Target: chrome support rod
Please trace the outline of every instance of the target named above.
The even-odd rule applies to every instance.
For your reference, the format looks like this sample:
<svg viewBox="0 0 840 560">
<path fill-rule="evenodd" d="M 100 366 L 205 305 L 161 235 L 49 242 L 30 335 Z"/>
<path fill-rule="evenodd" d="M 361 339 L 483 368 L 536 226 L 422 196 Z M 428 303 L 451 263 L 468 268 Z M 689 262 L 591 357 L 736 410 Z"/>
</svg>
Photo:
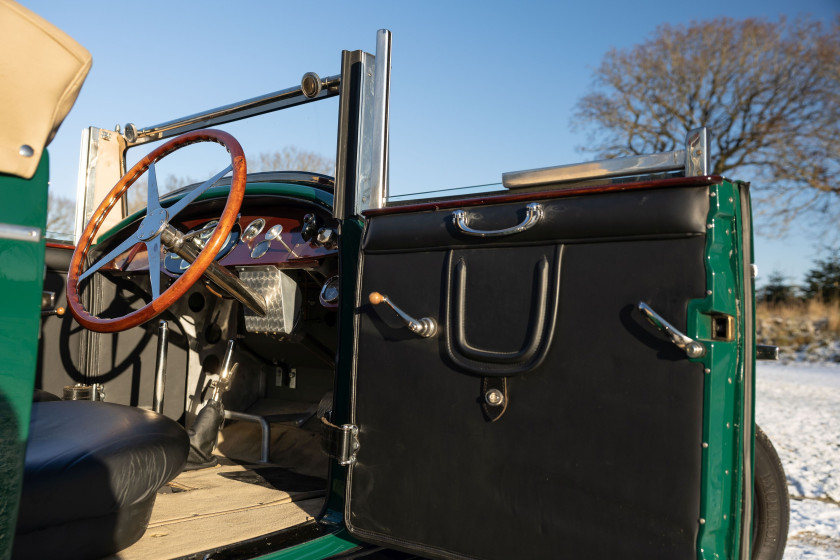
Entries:
<svg viewBox="0 0 840 560">
<path fill-rule="evenodd" d="M 124 133 L 127 147 L 172 137 L 197 129 L 219 125 L 270 112 L 335 96 L 339 94 L 340 75 L 321 78 L 321 89 L 312 97 L 307 96 L 302 85 L 296 86 L 239 102 L 212 109 L 174 120 L 142 128 L 130 123 L 125 125 Z"/>
<path fill-rule="evenodd" d="M 161 320 L 159 323 L 158 342 L 156 358 L 155 377 L 155 381 L 152 408 L 154 412 L 163 413 L 165 383 L 165 375 L 167 359 L 168 341 L 168 324 L 166 320 Z"/>
</svg>

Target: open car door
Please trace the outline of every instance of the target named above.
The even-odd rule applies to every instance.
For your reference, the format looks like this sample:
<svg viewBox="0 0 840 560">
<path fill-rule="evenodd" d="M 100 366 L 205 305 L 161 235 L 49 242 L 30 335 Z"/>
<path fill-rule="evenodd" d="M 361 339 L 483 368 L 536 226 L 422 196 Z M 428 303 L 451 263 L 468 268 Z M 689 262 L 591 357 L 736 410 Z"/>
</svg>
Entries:
<svg viewBox="0 0 840 560">
<path fill-rule="evenodd" d="M 752 290 L 747 272 L 751 257 L 747 186 L 717 177 L 700 176 L 594 186 L 553 188 L 368 211 L 361 253 L 355 317 L 356 340 L 351 418 L 358 435 L 358 449 L 349 459 L 345 524 L 356 537 L 433 558 L 706 558 L 739 556 L 742 525 L 749 526 L 751 481 L 752 370 Z"/>
</svg>

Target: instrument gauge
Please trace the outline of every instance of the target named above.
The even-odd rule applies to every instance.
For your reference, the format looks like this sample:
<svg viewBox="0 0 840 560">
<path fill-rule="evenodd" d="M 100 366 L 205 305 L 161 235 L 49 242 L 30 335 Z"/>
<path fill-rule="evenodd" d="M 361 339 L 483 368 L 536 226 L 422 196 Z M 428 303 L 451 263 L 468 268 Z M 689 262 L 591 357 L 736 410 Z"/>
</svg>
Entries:
<svg viewBox="0 0 840 560">
<path fill-rule="evenodd" d="M 339 278 L 337 275 L 331 277 L 324 283 L 319 296 L 320 303 L 327 308 L 334 308 L 338 306 L 339 290 Z"/>
<path fill-rule="evenodd" d="M 186 236 L 190 236 L 192 240 L 199 248 L 203 248 L 215 231 L 215 227 L 218 223 L 218 220 L 211 220 L 187 232 Z M 176 254 L 172 252 L 167 252 L 163 262 L 165 270 L 172 274 L 179 275 L 189 268 L 190 263 L 186 261 Z M 219 261 L 233 249 L 239 241 L 240 237 L 240 228 L 238 224 L 234 224 L 222 247 L 214 260 Z"/>
</svg>

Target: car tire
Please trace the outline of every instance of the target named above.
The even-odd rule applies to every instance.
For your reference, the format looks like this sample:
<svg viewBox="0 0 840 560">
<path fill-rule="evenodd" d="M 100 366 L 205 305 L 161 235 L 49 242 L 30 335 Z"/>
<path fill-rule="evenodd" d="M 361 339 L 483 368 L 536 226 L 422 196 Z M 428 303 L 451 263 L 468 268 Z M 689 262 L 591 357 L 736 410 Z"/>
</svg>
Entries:
<svg viewBox="0 0 840 560">
<path fill-rule="evenodd" d="M 755 431 L 755 452 L 754 463 L 755 467 L 754 488 L 752 544 L 751 560 L 782 560 L 789 527 L 790 507 L 786 478 L 782 464 L 776 451 L 766 434 L 756 424 Z"/>
</svg>

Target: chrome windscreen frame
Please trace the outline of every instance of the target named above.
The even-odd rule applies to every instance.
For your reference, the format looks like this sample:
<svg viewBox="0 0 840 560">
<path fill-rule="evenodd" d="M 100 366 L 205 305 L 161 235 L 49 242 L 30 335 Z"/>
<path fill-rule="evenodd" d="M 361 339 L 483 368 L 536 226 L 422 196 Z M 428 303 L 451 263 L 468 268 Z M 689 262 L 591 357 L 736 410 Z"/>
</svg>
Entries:
<svg viewBox="0 0 840 560">
<path fill-rule="evenodd" d="M 94 127 L 83 130 L 77 191 L 77 203 L 74 233 L 74 242 L 78 241 L 85 225 L 100 202 L 126 171 L 126 152 L 129 148 L 150 142 L 164 140 L 193 130 L 220 125 L 340 95 L 344 78 L 341 74 L 322 78 L 311 72 L 304 75 L 300 85 L 154 125 L 139 127 L 132 123 L 110 130 Z M 383 207 L 388 193 L 388 126 L 391 55 L 391 32 L 379 29 L 376 42 L 376 55 L 355 51 L 363 55 L 365 71 L 361 73 L 361 87 L 355 88 L 356 98 L 340 104 L 337 149 L 337 162 L 349 160 L 342 150 L 355 150 L 350 158 L 355 162 L 352 175 L 336 182 L 335 201 L 352 201 L 351 212 L 345 214 L 343 206 L 338 216 L 360 215 L 365 209 Z M 117 223 L 127 215 L 124 203 L 121 212 L 112 211 L 107 221 Z M 354 112 L 352 120 L 361 125 L 357 127 L 344 127 L 339 124 L 348 118 L 341 111 Z M 342 134 L 353 137 L 342 138 Z"/>
</svg>

